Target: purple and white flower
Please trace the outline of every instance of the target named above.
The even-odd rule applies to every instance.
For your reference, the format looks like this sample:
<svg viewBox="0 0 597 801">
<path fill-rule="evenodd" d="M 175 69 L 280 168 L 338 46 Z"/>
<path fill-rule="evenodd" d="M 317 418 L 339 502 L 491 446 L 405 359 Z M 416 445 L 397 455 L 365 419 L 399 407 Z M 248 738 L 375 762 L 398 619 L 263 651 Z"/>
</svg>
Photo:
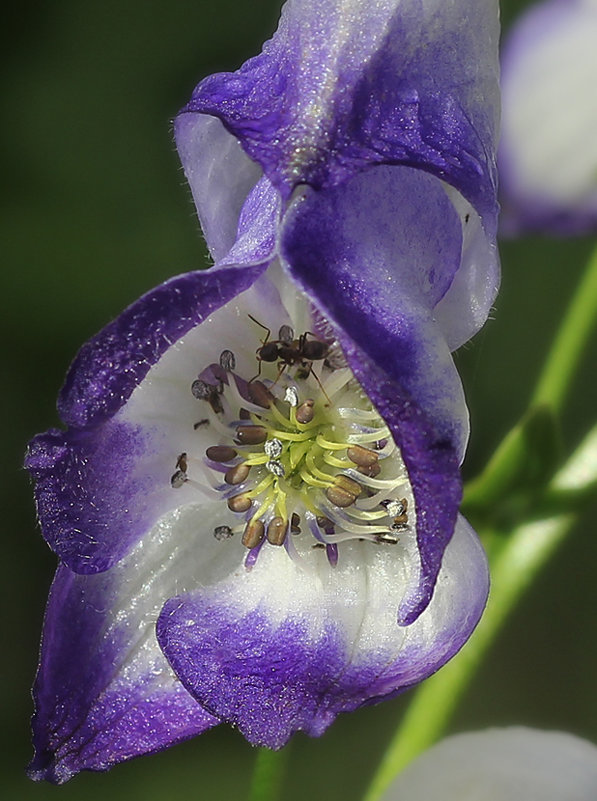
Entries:
<svg viewBox="0 0 597 801">
<path fill-rule="evenodd" d="M 439 796 L 443 801 L 462 801 L 466 799 L 490 799 L 494 801 L 593 801 L 597 796 L 597 746 L 572 734 L 556 731 L 544 731 L 521 727 L 512 727 L 459 734 L 448 737 L 420 756 L 400 774 L 383 796 L 381 801 L 428 801 Z"/>
<path fill-rule="evenodd" d="M 430 675 L 461 648 L 482 614 L 488 583 L 486 560 L 474 533 L 458 512 L 461 490 L 459 470 L 468 434 L 467 409 L 450 352 L 472 336 L 486 318 L 498 284 L 494 151 L 497 98 L 497 2 L 378 2 L 289 0 L 274 38 L 236 73 L 206 78 L 176 121 L 176 140 L 215 265 L 211 270 L 179 275 L 141 298 L 79 351 L 58 401 L 66 431 L 53 430 L 34 439 L 28 454 L 42 531 L 62 562 L 50 594 L 36 688 L 34 777 L 62 782 L 81 769 L 99 770 L 201 732 L 221 721 L 232 722 L 251 742 L 279 748 L 298 730 L 319 736 L 339 713 L 395 695 Z"/>
<path fill-rule="evenodd" d="M 514 235 L 532 231 L 566 235 L 597 231 L 597 118 L 597 54 L 595 48 L 597 33 L 597 0 L 548 0 L 532 6 L 516 23 L 505 42 L 502 57 L 502 86 L 503 112 L 499 160 L 501 199 L 504 206 L 500 229 L 506 234 Z"/>
</svg>

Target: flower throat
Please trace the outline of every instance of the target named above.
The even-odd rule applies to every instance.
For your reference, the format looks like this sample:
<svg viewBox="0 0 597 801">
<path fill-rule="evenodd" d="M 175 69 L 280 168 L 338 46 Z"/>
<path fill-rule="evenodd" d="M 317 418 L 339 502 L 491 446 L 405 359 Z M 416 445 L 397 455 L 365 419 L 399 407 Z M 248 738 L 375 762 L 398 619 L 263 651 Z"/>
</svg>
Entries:
<svg viewBox="0 0 597 801">
<path fill-rule="evenodd" d="M 401 455 L 389 430 L 346 365 L 338 343 L 307 331 L 296 338 L 290 325 L 281 325 L 277 340 L 270 340 L 270 330 L 249 314 L 250 319 L 267 332 L 255 354 L 257 373 L 247 380 L 236 371 L 236 357 L 231 349 L 221 351 L 218 362 L 206 366 L 191 384 L 191 392 L 201 405 L 203 416 L 193 427 L 212 430 L 215 439 L 198 458 L 188 453 L 179 454 L 170 484 L 175 490 L 188 483 L 207 484 L 227 504 L 221 521 L 212 534 L 221 541 L 238 534 L 248 551 L 245 565 L 252 568 L 263 545 L 284 546 L 291 557 L 298 560 L 304 547 L 324 549 L 331 566 L 338 562 L 338 544 L 348 540 L 366 540 L 379 544 L 398 544 L 400 532 L 409 531 L 412 514 L 412 493 Z"/>
</svg>

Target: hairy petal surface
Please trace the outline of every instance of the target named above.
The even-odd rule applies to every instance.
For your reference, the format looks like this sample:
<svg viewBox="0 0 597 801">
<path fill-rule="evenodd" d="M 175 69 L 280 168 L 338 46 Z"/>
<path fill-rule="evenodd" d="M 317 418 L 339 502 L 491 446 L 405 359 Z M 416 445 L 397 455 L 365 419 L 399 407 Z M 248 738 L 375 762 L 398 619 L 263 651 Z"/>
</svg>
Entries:
<svg viewBox="0 0 597 801">
<path fill-rule="evenodd" d="M 502 58 L 503 125 L 499 156 L 501 194 L 504 208 L 500 229 L 507 234 L 516 234 L 534 230 L 565 235 L 597 231 L 597 103 L 595 87 L 597 80 L 597 60 L 595 56 L 595 42 L 597 38 L 597 2 L 593 0 L 549 0 L 532 6 L 515 25 L 505 41 Z"/>
<path fill-rule="evenodd" d="M 45 620 L 39 668 L 34 688 L 35 712 L 33 723 L 35 755 L 29 769 L 31 778 L 63 783 L 81 770 L 105 770 L 117 763 L 140 754 L 151 752 L 200 733 L 219 722 L 201 708 L 177 680 L 158 647 L 155 637 L 155 622 L 161 606 L 161 585 L 169 581 L 176 586 L 172 568 L 176 553 L 162 564 L 155 557 L 164 555 L 153 542 L 138 548 L 112 570 L 95 576 L 81 576 L 59 566 L 50 594 Z"/>
<path fill-rule="evenodd" d="M 176 504 L 162 480 L 170 468 L 155 458 L 163 442 L 163 432 L 151 424 L 140 427 L 135 420 L 127 419 L 126 410 L 118 414 L 136 387 L 173 343 L 257 279 L 265 267 L 260 265 L 244 270 L 233 269 L 185 274 L 172 279 L 141 298 L 82 348 L 71 368 L 59 401 L 61 415 L 72 427 L 66 431 L 53 430 L 35 438 L 29 448 L 25 463 L 36 482 L 35 497 L 43 535 L 65 564 L 76 572 L 91 573 L 106 570 L 119 561 L 160 515 Z"/>
<path fill-rule="evenodd" d="M 463 645 L 480 617 L 488 587 L 487 565 L 482 549 L 467 522 L 460 518 L 453 540 L 448 547 L 433 600 L 413 625 L 403 628 L 396 625 L 395 611 L 407 580 L 398 551 L 374 549 L 363 543 L 345 545 L 342 562 L 331 571 L 323 559 L 314 567 L 312 561 L 303 570 L 279 551 L 265 552 L 250 573 L 235 573 L 218 585 L 169 600 L 158 621 L 158 640 L 184 686 L 212 713 L 235 724 L 251 742 L 279 749 L 297 729 L 313 735 L 320 735 L 338 714 L 402 691 L 431 674 Z"/>
<path fill-rule="evenodd" d="M 459 734 L 445 739 L 418 758 L 402 772 L 384 795 L 382 801 L 427 801 L 432 798 L 440 798 L 444 801 L 461 801 L 465 799 L 490 799 L 494 801 L 592 801 L 597 795 L 597 749 L 593 744 L 567 733 L 514 727 Z"/>
<path fill-rule="evenodd" d="M 246 63 L 237 73 L 214 75 L 201 82 L 183 113 L 203 112 L 218 117 L 287 198 L 296 184 L 305 182 L 317 187 L 338 183 L 370 163 L 403 163 L 429 170 L 450 182 L 485 213 L 494 211 L 491 153 L 495 136 L 497 87 L 496 45 L 498 32 L 496 3 L 486 0 L 473 4 L 459 0 L 381 0 L 365 8 L 360 0 L 291 0 L 284 7 L 279 29 L 260 55 Z M 181 147 L 190 133 L 184 120 L 185 132 L 177 139 Z"/>
</svg>

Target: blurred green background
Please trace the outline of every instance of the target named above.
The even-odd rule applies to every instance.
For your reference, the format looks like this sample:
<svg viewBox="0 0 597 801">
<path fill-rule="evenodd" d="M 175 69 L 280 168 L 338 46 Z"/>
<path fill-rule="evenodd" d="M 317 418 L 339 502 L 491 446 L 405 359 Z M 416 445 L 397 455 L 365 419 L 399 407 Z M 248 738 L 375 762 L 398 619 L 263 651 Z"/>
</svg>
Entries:
<svg viewBox="0 0 597 801">
<path fill-rule="evenodd" d="M 30 685 L 34 674 L 43 608 L 55 561 L 37 533 L 28 479 L 20 467 L 27 438 L 59 422 L 53 405 L 67 367 L 79 346 L 140 294 L 171 275 L 207 264 L 207 257 L 171 138 L 171 120 L 201 76 L 217 70 L 237 68 L 275 29 L 280 0 L 106 0 L 100 4 L 86 0 L 24 0 L 3 13 L 1 97 L 4 124 L 0 128 L 3 186 L 0 228 L 5 251 L 2 274 L 4 367 L 2 471 L 3 549 L 2 704 L 0 788 L 9 799 L 196 799 L 245 798 L 254 752 L 237 733 L 224 726 L 162 754 L 137 759 L 106 774 L 83 774 L 61 789 L 29 782 L 22 771 L 29 758 Z M 597 562 L 594 505 L 519 607 L 469 691 L 453 725 L 453 730 L 517 723 L 571 730 L 597 742 L 595 583 L 593 567 Z M 567 242 L 536 239 L 503 245 L 503 289 L 486 329 L 457 356 L 471 407 L 473 432 L 465 470 L 468 477 L 480 469 L 503 434 L 523 411 L 549 343 L 590 251 L 590 240 Z M 295 737 L 284 799 L 324 798 L 328 801 L 356 801 L 409 697 L 405 697 L 340 718 L 321 740 Z M 597 416 L 597 383 L 594 369 L 597 347 L 593 342 L 567 408 L 562 436 L 569 451 Z M 502 6 L 506 25 L 525 3 L 505 0 Z"/>
</svg>

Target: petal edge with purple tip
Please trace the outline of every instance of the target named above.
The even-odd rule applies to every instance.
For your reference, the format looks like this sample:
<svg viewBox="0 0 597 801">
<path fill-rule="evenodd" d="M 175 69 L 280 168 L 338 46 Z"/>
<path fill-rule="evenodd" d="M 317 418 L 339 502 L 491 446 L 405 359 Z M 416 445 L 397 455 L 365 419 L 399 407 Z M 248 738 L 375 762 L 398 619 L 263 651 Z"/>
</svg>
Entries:
<svg viewBox="0 0 597 801">
<path fill-rule="evenodd" d="M 63 566 L 59 567 L 51 590 L 45 619 L 39 668 L 34 689 L 36 710 L 33 720 L 35 755 L 28 770 L 31 778 L 61 784 L 82 770 L 105 771 L 117 763 L 194 736 L 220 722 L 204 711 L 175 678 L 155 642 L 154 627 L 158 609 L 153 609 L 132 565 L 125 562 L 107 573 L 91 576 L 76 575 Z"/>
<path fill-rule="evenodd" d="M 487 597 L 488 576 L 485 556 L 474 533 L 461 517 L 447 551 L 432 602 L 411 626 L 401 627 L 396 624 L 394 603 L 400 578 L 394 574 L 391 557 L 377 550 L 363 559 L 362 544 L 353 545 L 350 555 L 344 552 L 344 566 L 333 569 L 325 586 L 309 580 L 288 560 L 274 572 L 274 562 L 285 554 L 268 552 L 249 573 L 239 574 L 213 587 L 167 601 L 157 625 L 158 641 L 181 682 L 208 711 L 237 726 L 250 742 L 280 749 L 298 729 L 319 737 L 339 714 L 399 693 L 434 672 L 461 648 L 480 618 Z M 367 594 L 359 595 L 359 586 L 367 584 Z"/>
</svg>

